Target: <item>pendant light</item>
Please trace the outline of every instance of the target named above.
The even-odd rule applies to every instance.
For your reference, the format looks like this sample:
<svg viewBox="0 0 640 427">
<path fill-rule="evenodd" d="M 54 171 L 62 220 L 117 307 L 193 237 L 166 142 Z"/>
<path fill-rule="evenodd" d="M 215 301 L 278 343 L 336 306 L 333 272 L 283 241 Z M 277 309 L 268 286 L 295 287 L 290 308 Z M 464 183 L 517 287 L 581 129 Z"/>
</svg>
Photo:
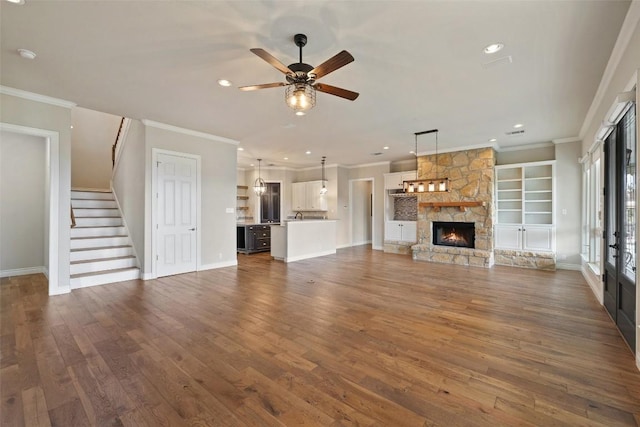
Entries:
<svg viewBox="0 0 640 427">
<path fill-rule="evenodd" d="M 322 170 L 322 187 L 320 191 L 321 196 L 322 195 L 326 194 L 328 190 L 327 189 L 325 183 L 326 185 L 325 174 L 325 164 L 326 156 L 322 156 L 321 164 Z"/>
<path fill-rule="evenodd" d="M 449 192 L 449 182 L 448 178 L 437 178 L 439 165 L 438 160 L 438 129 L 429 130 L 415 133 L 415 147 L 416 179 L 402 182 L 405 193 L 414 193 Z M 430 179 L 426 186 L 423 181 L 418 179 L 418 160 L 417 139 L 418 135 L 428 134 L 432 133 L 436 133 L 435 162 L 436 167 L 435 172 L 436 178 Z"/>
<path fill-rule="evenodd" d="M 255 193 L 258 197 L 262 196 L 266 191 L 266 185 L 265 181 L 261 178 L 261 160 L 263 159 L 257 159 L 259 163 L 259 167 L 258 165 L 259 171 L 258 177 L 255 181 L 254 184 L 253 189 Z"/>
</svg>

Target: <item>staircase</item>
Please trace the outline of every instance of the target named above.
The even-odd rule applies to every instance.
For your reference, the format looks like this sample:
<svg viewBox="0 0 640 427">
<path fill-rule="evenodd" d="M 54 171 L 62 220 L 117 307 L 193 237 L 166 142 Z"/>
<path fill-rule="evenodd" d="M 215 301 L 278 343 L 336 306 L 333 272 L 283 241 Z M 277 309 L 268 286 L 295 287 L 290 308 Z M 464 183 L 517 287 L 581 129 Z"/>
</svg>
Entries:
<svg viewBox="0 0 640 427">
<path fill-rule="evenodd" d="M 71 190 L 71 205 L 75 218 L 76 226 L 71 228 L 70 257 L 70 281 L 72 289 L 129 280 L 138 279 L 140 274 L 136 258 L 119 210 L 111 192 L 107 191 L 81 191 Z"/>
</svg>

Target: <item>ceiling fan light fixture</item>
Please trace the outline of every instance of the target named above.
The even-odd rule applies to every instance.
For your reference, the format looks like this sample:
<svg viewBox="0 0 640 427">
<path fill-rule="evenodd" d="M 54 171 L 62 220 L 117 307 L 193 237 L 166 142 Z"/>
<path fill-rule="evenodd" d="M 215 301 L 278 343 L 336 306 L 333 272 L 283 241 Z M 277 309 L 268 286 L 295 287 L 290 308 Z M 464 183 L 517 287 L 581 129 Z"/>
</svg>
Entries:
<svg viewBox="0 0 640 427">
<path fill-rule="evenodd" d="M 285 99 L 288 106 L 293 109 L 296 115 L 303 115 L 315 106 L 316 102 L 316 89 L 311 85 L 304 83 L 298 83 L 287 86 L 285 93 Z"/>
</svg>

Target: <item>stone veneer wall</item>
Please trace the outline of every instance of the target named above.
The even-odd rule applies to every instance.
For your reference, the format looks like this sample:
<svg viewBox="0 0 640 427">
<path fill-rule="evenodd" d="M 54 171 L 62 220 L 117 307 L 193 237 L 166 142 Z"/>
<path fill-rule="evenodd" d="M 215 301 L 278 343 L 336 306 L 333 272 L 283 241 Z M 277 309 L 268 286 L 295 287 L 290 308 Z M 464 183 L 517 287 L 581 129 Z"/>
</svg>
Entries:
<svg viewBox="0 0 640 427">
<path fill-rule="evenodd" d="M 490 267 L 494 264 L 493 249 L 494 244 L 493 233 L 493 206 L 495 151 L 491 148 L 439 154 L 437 169 L 435 163 L 436 155 L 422 156 L 418 158 L 418 179 L 425 179 L 425 186 L 430 178 L 450 178 L 450 193 L 422 193 L 418 195 L 418 202 L 428 202 L 483 201 L 485 206 L 467 208 L 463 213 L 456 207 L 442 207 L 438 212 L 433 208 L 419 207 L 417 221 L 418 243 L 412 247 L 413 259 L 454 264 Z M 475 249 L 432 245 L 432 225 L 433 221 L 450 221 L 475 222 Z"/>
</svg>

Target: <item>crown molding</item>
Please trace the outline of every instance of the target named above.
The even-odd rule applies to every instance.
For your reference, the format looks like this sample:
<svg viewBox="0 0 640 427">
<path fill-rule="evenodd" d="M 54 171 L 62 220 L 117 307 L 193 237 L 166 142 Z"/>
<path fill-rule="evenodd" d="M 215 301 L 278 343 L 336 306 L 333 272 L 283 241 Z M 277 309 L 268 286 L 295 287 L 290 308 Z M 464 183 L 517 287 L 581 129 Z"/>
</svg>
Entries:
<svg viewBox="0 0 640 427">
<path fill-rule="evenodd" d="M 3 94 L 20 98 L 43 103 L 61 107 L 70 109 L 76 106 L 77 104 L 72 102 L 31 92 L 26 91 L 5 86 L 0 86 L 0 94 Z"/>
<path fill-rule="evenodd" d="M 628 46 L 632 36 L 640 20 L 640 1 L 634 0 L 631 3 L 606 67 L 599 85 L 579 132 L 579 139 L 584 139 L 589 125 L 593 122 L 597 109 L 603 101 L 605 93 L 613 78 L 613 76 Z"/>
<path fill-rule="evenodd" d="M 170 131 L 187 135 L 229 144 L 237 146 L 240 142 L 235 140 L 211 134 L 207 133 L 184 128 L 172 125 L 162 123 L 146 119 L 142 119 L 141 122 L 146 126 Z"/>
<path fill-rule="evenodd" d="M 383 161 L 381 162 L 369 163 L 365 164 L 346 166 L 341 166 L 347 169 L 353 169 L 378 166 L 386 165 L 390 165 L 392 161 Z"/>
<path fill-rule="evenodd" d="M 543 143 L 530 144 L 526 144 L 514 146 L 506 147 L 500 147 L 495 150 L 501 152 L 521 151 L 526 150 L 542 148 L 547 148 L 555 146 L 553 142 L 541 142 Z"/>
<path fill-rule="evenodd" d="M 561 144 L 577 142 L 581 142 L 582 140 L 580 137 L 576 136 L 572 137 L 562 138 L 557 139 L 553 139 L 551 142 L 554 144 Z"/>
</svg>

